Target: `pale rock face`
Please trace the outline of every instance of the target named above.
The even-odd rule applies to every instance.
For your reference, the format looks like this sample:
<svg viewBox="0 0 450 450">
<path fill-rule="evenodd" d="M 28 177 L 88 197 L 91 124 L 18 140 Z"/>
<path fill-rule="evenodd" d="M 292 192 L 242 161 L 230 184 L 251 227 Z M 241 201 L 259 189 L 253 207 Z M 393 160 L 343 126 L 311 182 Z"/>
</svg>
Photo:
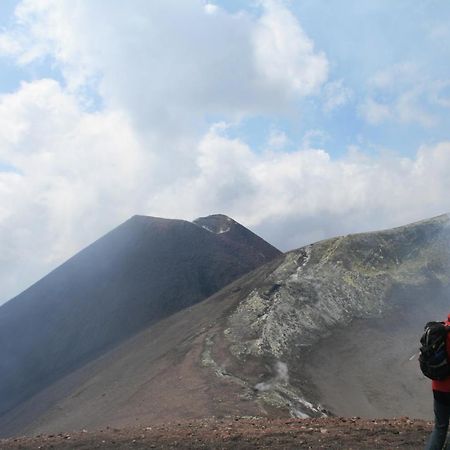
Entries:
<svg viewBox="0 0 450 450">
<path fill-rule="evenodd" d="M 236 353 L 259 355 L 267 353 L 279 358 L 295 347 L 310 346 L 338 326 L 344 326 L 354 319 L 380 317 L 389 306 L 386 302 L 387 293 L 393 284 L 420 285 L 434 278 L 448 284 L 450 277 L 450 221 L 446 215 L 439 218 L 380 233 L 368 233 L 326 240 L 288 253 L 279 266 L 268 275 L 265 284 L 253 290 L 239 305 L 230 318 L 228 336 Z"/>
<path fill-rule="evenodd" d="M 203 228 L 208 231 L 215 234 L 222 234 L 227 232 L 230 231 L 230 227 L 228 226 L 221 226 L 220 228 L 216 229 L 209 228 L 207 225 L 202 225 L 202 229 Z"/>
<path fill-rule="evenodd" d="M 213 215 L 206 217 L 199 218 L 193 221 L 193 223 L 199 225 L 204 229 L 214 234 L 221 234 L 229 232 L 232 226 L 237 224 L 233 220 L 225 215 L 217 214 L 218 215 Z"/>
<path fill-rule="evenodd" d="M 332 336 L 336 330 L 344 330 L 356 320 L 381 320 L 392 315 L 395 309 L 409 308 L 408 304 L 401 305 L 391 293 L 396 288 L 418 289 L 435 283 L 444 288 L 450 284 L 450 219 L 445 215 L 437 218 L 388 231 L 355 235 L 330 239 L 287 253 L 281 263 L 267 275 L 263 283 L 253 289 L 238 305 L 228 319 L 225 335 L 230 344 L 230 351 L 238 358 L 244 361 L 248 358 L 288 361 L 300 358 L 322 341 Z M 281 394 L 290 398 L 291 414 L 295 416 L 308 415 L 316 416 L 321 406 L 299 401 L 306 395 L 292 382 L 279 387 L 275 383 L 271 390 L 272 396 Z"/>
</svg>

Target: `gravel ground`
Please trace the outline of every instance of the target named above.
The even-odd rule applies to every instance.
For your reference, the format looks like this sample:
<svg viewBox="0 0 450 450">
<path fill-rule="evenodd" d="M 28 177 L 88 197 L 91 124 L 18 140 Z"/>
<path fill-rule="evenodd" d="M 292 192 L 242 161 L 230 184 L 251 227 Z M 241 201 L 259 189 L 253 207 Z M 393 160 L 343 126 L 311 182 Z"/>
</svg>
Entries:
<svg viewBox="0 0 450 450">
<path fill-rule="evenodd" d="M 78 432 L 49 435 L 40 435 L 33 437 L 18 437 L 0 441 L 0 450 L 19 449 L 136 449 L 299 449 L 355 450 L 370 449 L 422 449 L 432 426 L 431 422 L 406 418 L 367 420 L 356 418 L 294 419 L 242 418 L 241 417 L 221 419 L 212 418 L 188 422 L 177 422 L 163 425 L 121 429 L 108 428 L 96 431 L 83 430 Z"/>
</svg>

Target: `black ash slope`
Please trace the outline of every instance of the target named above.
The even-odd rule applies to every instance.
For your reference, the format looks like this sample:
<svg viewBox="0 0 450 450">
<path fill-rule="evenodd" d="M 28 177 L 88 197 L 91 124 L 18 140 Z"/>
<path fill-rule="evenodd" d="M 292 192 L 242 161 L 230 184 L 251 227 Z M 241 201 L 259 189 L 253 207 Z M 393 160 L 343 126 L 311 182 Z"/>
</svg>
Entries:
<svg viewBox="0 0 450 450">
<path fill-rule="evenodd" d="M 80 252 L 22 293 L 0 308 L 0 415 L 55 380 L 150 324 L 209 296 L 238 277 L 281 254 L 278 250 L 226 216 L 215 216 L 199 219 L 197 224 L 179 220 L 171 220 L 141 216 L 136 215 Z M 227 226 L 228 230 L 218 234 L 205 228 L 213 229 L 212 224 Z"/>
</svg>

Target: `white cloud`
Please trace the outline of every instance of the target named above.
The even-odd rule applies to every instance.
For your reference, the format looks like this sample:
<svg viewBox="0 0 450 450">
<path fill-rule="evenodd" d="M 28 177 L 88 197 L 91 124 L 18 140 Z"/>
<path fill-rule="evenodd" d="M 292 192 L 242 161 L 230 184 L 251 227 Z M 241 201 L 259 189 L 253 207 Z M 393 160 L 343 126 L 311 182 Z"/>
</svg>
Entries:
<svg viewBox="0 0 450 450">
<path fill-rule="evenodd" d="M 430 89 L 423 90 L 419 88 L 417 89 L 411 89 L 399 94 L 393 99 L 387 101 L 379 100 L 370 96 L 365 99 L 359 106 L 359 110 L 361 114 L 367 122 L 373 125 L 377 125 L 387 121 L 406 124 L 417 124 L 425 128 L 429 128 L 438 125 L 440 119 L 429 106 L 430 99 L 432 99 Z"/>
<path fill-rule="evenodd" d="M 253 227 L 285 249 L 336 234 L 354 232 L 398 225 L 450 210 L 448 191 L 450 184 L 447 174 L 450 169 L 450 142 L 444 142 L 429 148 L 421 148 L 413 159 L 387 154 L 378 158 L 366 156 L 354 149 L 340 160 L 333 160 L 325 150 L 314 149 L 285 153 L 267 151 L 256 155 L 250 147 L 240 140 L 227 138 L 223 133 L 211 130 L 200 143 L 197 158 L 197 172 L 191 180 L 181 180 L 160 193 L 155 211 L 164 216 L 170 216 L 175 209 L 173 199 L 178 199 L 177 207 L 178 213 L 186 217 L 206 214 L 212 211 L 222 211 Z"/>
<path fill-rule="evenodd" d="M 302 139 L 302 143 L 301 148 L 303 149 L 322 148 L 326 142 L 329 138 L 329 136 L 324 130 L 318 129 L 311 129 L 306 131 Z"/>
<path fill-rule="evenodd" d="M 334 110 L 347 104 L 351 100 L 353 93 L 351 89 L 345 86 L 343 80 L 339 80 L 327 83 L 324 87 L 324 102 L 323 107 L 325 112 L 330 112 Z"/>
<path fill-rule="evenodd" d="M 0 222 L 2 253 L 0 257 L 0 283 L 4 300 L 19 287 L 24 287 L 107 230 L 137 212 L 167 217 L 192 218 L 214 212 L 222 212 L 230 215 L 285 249 L 336 234 L 391 226 L 450 210 L 449 189 L 450 141 L 428 148 L 421 148 L 413 159 L 390 156 L 372 158 L 354 150 L 341 159 L 334 161 L 325 150 L 305 148 L 287 153 L 269 150 L 257 153 L 242 140 L 228 137 L 229 127 L 223 123 L 212 127 L 193 147 L 184 172 L 178 169 L 172 153 L 164 154 L 147 147 L 125 116 L 115 111 L 91 113 L 82 111 L 73 95 L 65 93 L 55 81 L 44 80 L 22 85 L 18 93 L 0 97 L 0 121 L 7 125 L 0 130 L 0 158 L 8 160 L 18 171 L 0 173 Z M 167 167 L 172 163 L 174 169 L 170 177 Z M 165 180 L 161 181 L 161 171 L 165 172 Z"/>
<path fill-rule="evenodd" d="M 283 4 L 274 0 L 263 2 L 261 17 L 253 17 L 246 13 L 230 14 L 214 5 L 195 0 L 182 2 L 171 0 L 157 3 L 137 0 L 132 5 L 115 0 L 108 2 L 49 0 L 23 0 L 17 10 L 19 26 L 2 37 L 7 40 L 14 39 L 17 47 L 15 53 L 21 63 L 48 56 L 53 57 L 73 90 L 88 83 L 98 85 L 99 91 L 108 106 L 125 108 L 144 129 L 151 125 L 173 129 L 182 127 L 184 133 L 206 114 L 223 114 L 233 117 L 249 114 L 281 111 L 303 96 L 314 94 L 326 80 L 328 63 L 324 54 L 315 52 L 313 43 L 303 31 L 295 18 Z"/>
<path fill-rule="evenodd" d="M 52 80 L 42 80 L 33 83 L 23 84 L 18 93 L 0 96 L 0 122 L 5 125 L 0 128 L 0 160 L 5 160 L 15 168 L 15 172 L 0 172 L 0 221 L 2 253 L 0 259 L 1 299 L 13 294 L 18 287 L 24 287 L 69 256 L 110 228 L 114 224 L 124 220 L 138 209 L 142 199 L 141 182 L 152 177 L 152 156 L 144 152 L 126 118 L 117 112 L 89 113 L 81 111 L 75 98 L 63 92 L 58 83 Z M 152 184 L 147 181 L 145 186 L 152 189 Z"/>
<path fill-rule="evenodd" d="M 398 85 L 410 87 L 413 87 L 422 80 L 417 66 L 411 63 L 403 62 L 404 63 L 399 63 L 379 71 L 369 80 L 369 87 L 381 90 L 395 90 Z"/>
<path fill-rule="evenodd" d="M 284 148 L 289 143 L 289 139 L 285 132 L 282 131 L 274 128 L 269 131 L 270 132 L 267 144 L 268 148 L 275 150 L 280 150 Z"/>
<path fill-rule="evenodd" d="M 398 64 L 376 73 L 368 82 L 369 93 L 359 107 L 360 114 L 371 124 L 380 124 L 386 121 L 407 124 L 417 124 L 425 128 L 430 128 L 439 124 L 442 119 L 438 108 L 447 107 L 446 103 L 445 90 L 449 82 L 436 79 L 431 79 L 426 76 L 414 64 L 405 63 Z"/>
<path fill-rule="evenodd" d="M 285 86 L 287 90 L 286 94 L 290 95 L 294 94 L 307 95 L 317 92 L 318 88 L 326 81 L 328 73 L 328 62 L 325 54 L 315 52 L 314 45 L 301 28 L 297 20 L 281 2 L 273 0 L 262 0 L 265 10 L 253 34 L 256 61 L 259 69 L 265 80 L 279 86 Z"/>
<path fill-rule="evenodd" d="M 390 106 L 385 104 L 380 103 L 369 97 L 365 101 L 364 103 L 360 105 L 360 111 L 363 116 L 367 122 L 374 125 L 379 124 L 387 120 L 392 118 L 393 114 Z"/>
<path fill-rule="evenodd" d="M 434 93 L 433 91 L 432 101 L 436 104 L 442 107 L 446 108 L 450 108 L 450 80 L 443 81 L 439 80 L 433 85 Z"/>
<path fill-rule="evenodd" d="M 425 106 L 430 94 L 429 93 L 427 88 L 425 92 L 420 88 L 417 89 L 412 89 L 404 93 L 399 96 L 394 107 L 394 114 L 396 114 L 399 120 L 404 123 L 417 123 L 425 127 L 431 127 L 437 124 L 439 119 Z M 427 98 L 423 99 L 424 94 Z"/>
<path fill-rule="evenodd" d="M 220 8 L 206 8 L 201 0 L 152 2 L 137 0 L 133 2 L 111 1 L 24 0 L 17 10 L 19 25 L 0 36 L 0 52 L 12 54 L 22 65 L 40 58 L 50 58 L 62 71 L 66 84 L 49 79 L 23 84 L 17 92 L 0 96 L 0 161 L 15 169 L 0 173 L 0 299 L 7 299 L 82 247 L 136 212 L 184 219 L 217 212 L 229 214 L 286 249 L 333 234 L 394 225 L 449 209 L 450 143 L 420 149 L 415 158 L 369 158 L 355 151 L 335 161 L 323 147 L 323 134 L 307 134 L 300 151 L 279 152 L 288 139 L 281 131 L 273 130 L 267 151 L 257 152 L 241 139 L 230 139 L 229 123 L 245 115 L 276 114 L 306 96 L 317 94 L 327 80 L 328 60 L 315 46 L 283 2 L 263 1 L 261 15 L 231 14 Z M 346 101 L 345 87 L 339 82 L 328 86 L 331 110 Z M 86 92 L 92 90 L 100 95 L 104 106 L 92 113 L 83 108 Z M 207 129 L 205 117 L 212 116 L 226 121 Z"/>
<path fill-rule="evenodd" d="M 18 92 L 0 97 L 0 162 L 14 168 L 14 173 L 0 172 L 0 224 L 5 249 L 0 264 L 1 298 L 5 299 L 19 287 L 23 287 L 106 230 L 136 212 L 147 213 L 160 208 L 159 193 L 168 191 L 177 182 L 195 183 L 195 172 L 208 170 L 208 158 L 201 160 L 199 142 L 206 129 L 206 118 L 211 115 L 237 120 L 248 114 L 275 114 L 316 91 L 326 79 L 326 56 L 315 53 L 312 41 L 305 35 L 297 21 L 282 3 L 268 1 L 263 4 L 259 16 L 246 13 L 231 14 L 213 4 L 198 0 L 153 2 L 135 0 L 131 3 L 117 0 L 102 2 L 87 0 L 23 0 L 16 6 L 16 24 L 0 32 L 0 54 L 12 57 L 18 65 L 47 60 L 62 74 L 65 86 L 49 79 L 22 85 Z M 100 97 L 102 110 L 89 113 L 83 108 L 89 101 L 92 92 Z M 177 199 L 166 197 L 164 205 L 174 217 L 180 216 Z M 273 76 L 269 67 L 282 64 L 288 77 Z M 277 38 L 276 46 L 265 51 L 264 46 L 271 36 Z M 223 158 L 223 164 L 234 167 L 232 159 Z M 217 189 L 214 197 L 228 197 Z M 286 25 L 292 34 L 286 35 Z M 242 162 L 238 153 L 233 156 Z"/>
<path fill-rule="evenodd" d="M 214 14 L 218 12 L 219 11 L 219 7 L 217 5 L 209 3 L 205 4 L 205 7 L 204 7 L 207 14 Z"/>
<path fill-rule="evenodd" d="M 0 55 L 12 55 L 16 54 L 20 52 L 21 48 L 20 44 L 11 36 L 7 34 L 3 34 L 5 35 L 0 35 Z"/>
</svg>

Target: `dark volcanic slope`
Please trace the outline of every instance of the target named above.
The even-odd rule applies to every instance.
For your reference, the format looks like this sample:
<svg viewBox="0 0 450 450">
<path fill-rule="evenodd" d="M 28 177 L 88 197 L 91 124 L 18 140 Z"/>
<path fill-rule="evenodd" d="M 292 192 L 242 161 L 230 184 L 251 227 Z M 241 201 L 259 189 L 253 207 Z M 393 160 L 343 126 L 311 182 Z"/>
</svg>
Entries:
<svg viewBox="0 0 450 450">
<path fill-rule="evenodd" d="M 50 432 L 155 423 L 173 420 L 232 415 L 283 417 L 318 417 L 329 413 L 370 417 L 402 416 L 429 417 L 431 412 L 430 383 L 418 371 L 416 358 L 419 337 L 425 321 L 440 318 L 449 311 L 450 257 L 450 221 L 448 215 L 392 230 L 334 238 L 298 249 L 272 261 L 239 279 L 204 301 L 179 312 L 147 328 L 115 349 L 58 381 L 0 419 L 2 434 Z"/>
<path fill-rule="evenodd" d="M 140 216 L 135 216 L 79 253 L 21 294 L 0 308 L 0 414 L 60 376 L 151 323 L 206 298 L 236 278 L 279 255 L 279 251 L 228 217 L 220 216 L 199 219 L 199 225 L 181 220 L 170 220 Z M 223 222 L 224 228 L 220 234 L 205 229 L 211 221 L 218 226 Z"/>
</svg>

